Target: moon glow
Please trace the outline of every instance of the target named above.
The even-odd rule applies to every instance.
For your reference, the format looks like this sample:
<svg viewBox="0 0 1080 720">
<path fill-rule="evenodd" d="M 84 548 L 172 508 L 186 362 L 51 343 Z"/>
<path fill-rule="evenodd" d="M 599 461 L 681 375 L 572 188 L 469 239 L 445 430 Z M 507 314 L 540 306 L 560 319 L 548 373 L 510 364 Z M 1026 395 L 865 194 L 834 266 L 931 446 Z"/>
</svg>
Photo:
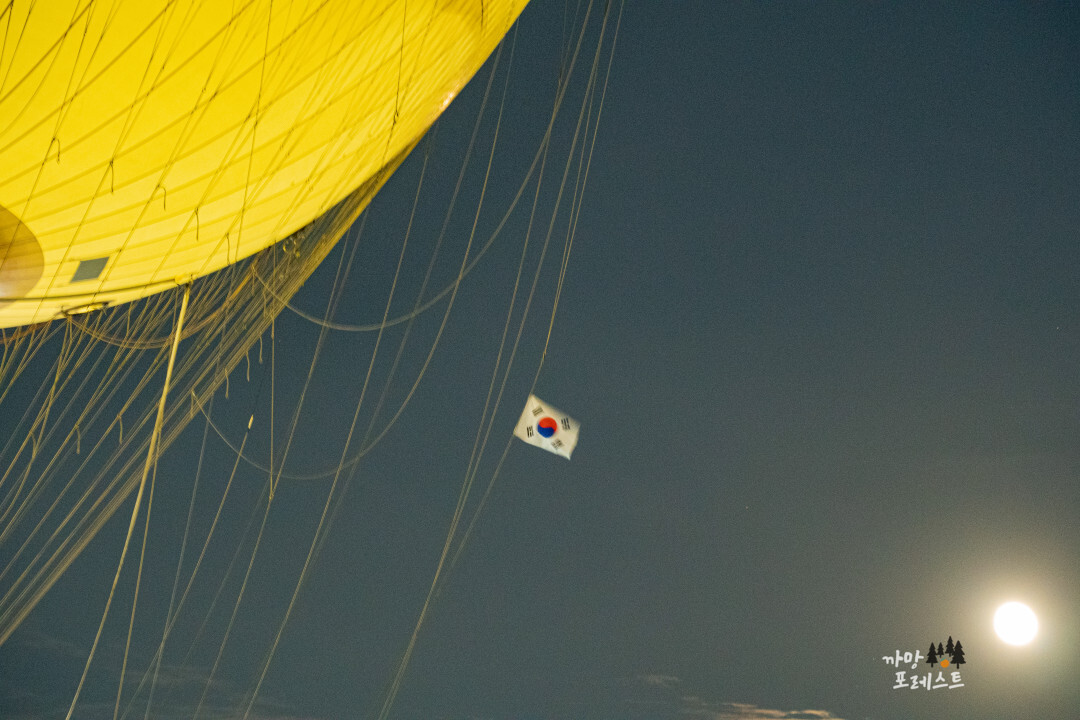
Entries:
<svg viewBox="0 0 1080 720">
<path fill-rule="evenodd" d="M 994 629 L 1001 640 L 1012 645 L 1024 645 L 1030 642 L 1036 635 L 1038 628 L 1038 620 L 1035 614 L 1028 606 L 1018 602 L 1009 602 L 1000 606 L 994 614 Z"/>
</svg>

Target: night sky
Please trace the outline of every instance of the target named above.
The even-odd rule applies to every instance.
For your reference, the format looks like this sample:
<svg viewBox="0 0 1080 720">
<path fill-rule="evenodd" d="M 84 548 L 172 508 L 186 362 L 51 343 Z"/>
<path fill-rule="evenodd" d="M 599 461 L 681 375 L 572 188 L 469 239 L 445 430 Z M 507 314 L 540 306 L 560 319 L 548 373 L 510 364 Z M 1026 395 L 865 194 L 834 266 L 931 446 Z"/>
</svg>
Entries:
<svg viewBox="0 0 1080 720">
<path fill-rule="evenodd" d="M 629 2 L 623 12 L 588 179 L 547 351 L 534 391 L 581 422 L 581 439 L 570 462 L 514 440 L 466 545 L 433 599 L 389 718 L 756 719 L 1067 718 L 1080 712 L 1080 66 L 1080 7 L 1064 3 L 683 3 Z M 506 362 L 544 241 L 603 10 L 594 6 L 530 233 L 531 184 L 497 241 L 460 287 L 430 366 L 398 422 L 360 463 L 292 613 L 250 718 L 285 720 L 377 717 L 431 585 L 482 419 L 525 238 L 529 239 L 502 365 Z M 411 309 L 442 225 L 490 70 L 487 65 L 372 204 L 335 321 L 370 324 L 381 319 L 425 158 L 430 157 L 391 316 Z M 129 502 L 0 651 L 0 718 L 63 718 L 89 651 L 127 527 Z M 284 479 L 278 490 L 239 615 L 199 718 L 239 718 L 288 604 L 331 481 Z M 266 474 L 244 463 L 191 609 L 168 645 L 151 718 L 191 717 L 223 634 L 259 520 Z M 583 6 L 535 0 L 520 19 L 501 133 L 472 253 L 502 218 L 537 149 Z M 160 639 L 205 427 L 198 418 L 162 459 L 128 677 L 125 705 Z M 254 414 L 250 458 L 268 460 L 269 354 L 273 343 L 278 456 L 320 329 L 286 310 L 246 376 L 243 362 L 214 401 L 214 423 L 237 443 Z M 330 332 L 285 469 L 297 475 L 338 465 L 378 334 Z M 569 207 L 564 200 L 460 531 L 484 494 L 537 373 L 555 298 Z M 379 430 L 418 376 L 447 308 L 445 300 L 417 319 L 395 375 L 390 372 L 405 324 L 383 333 L 355 435 L 363 437 L 384 381 L 392 379 Z M 481 134 L 426 295 L 453 281 L 469 239 L 510 46 L 506 46 Z M 126 577 L 75 717 L 112 717 L 134 576 Z M 901 689 L 884 658 L 951 638 L 963 641 L 962 688 Z M 204 538 L 236 455 L 209 429 L 192 534 Z M 1007 599 L 1027 602 L 1041 619 L 1038 637 L 1028 646 L 1007 646 L 993 634 L 992 612 Z M 341 255 L 336 250 L 294 300 L 321 317 Z M 207 609 L 238 545 L 242 555 L 213 611 Z M 614 4 L 601 57 L 601 84 L 618 9 Z"/>
</svg>

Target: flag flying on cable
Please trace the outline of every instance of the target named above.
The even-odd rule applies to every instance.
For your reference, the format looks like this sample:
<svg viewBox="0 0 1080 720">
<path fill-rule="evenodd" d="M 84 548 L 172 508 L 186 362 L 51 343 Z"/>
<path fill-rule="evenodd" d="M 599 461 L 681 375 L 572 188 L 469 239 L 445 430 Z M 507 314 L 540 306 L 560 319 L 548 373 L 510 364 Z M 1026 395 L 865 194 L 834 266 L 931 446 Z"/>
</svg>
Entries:
<svg viewBox="0 0 1080 720">
<path fill-rule="evenodd" d="M 513 434 L 528 443 L 570 459 L 572 453 L 578 440 L 579 424 L 563 412 L 545 403 L 535 396 L 531 394 Z"/>
</svg>

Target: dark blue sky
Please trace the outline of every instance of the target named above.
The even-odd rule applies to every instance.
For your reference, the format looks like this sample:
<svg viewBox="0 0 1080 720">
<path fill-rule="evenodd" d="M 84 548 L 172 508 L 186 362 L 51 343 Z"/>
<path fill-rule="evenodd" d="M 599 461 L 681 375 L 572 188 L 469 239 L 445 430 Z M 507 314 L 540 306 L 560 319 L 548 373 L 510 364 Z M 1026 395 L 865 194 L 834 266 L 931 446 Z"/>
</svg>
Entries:
<svg viewBox="0 0 1080 720">
<path fill-rule="evenodd" d="M 1080 314 L 1080 12 L 1069 4 L 631 3 L 625 9 L 584 199 L 548 351 L 535 392 L 582 422 L 581 440 L 571 463 L 515 442 L 462 556 L 432 605 L 390 718 L 757 718 L 1068 717 L 1080 706 L 1080 524 Z M 432 364 L 401 420 L 360 466 L 266 678 L 259 718 L 375 717 L 431 583 L 480 420 L 526 232 L 531 188 L 501 237 L 464 283 Z M 0 652 L 0 716 L 53 718 L 69 702 L 97 623 L 128 518 L 124 509 Z M 329 486 L 326 481 L 285 481 L 215 689 L 215 711 L 234 706 L 250 687 L 289 598 Z M 521 179 L 547 119 L 574 7 L 536 0 L 521 18 L 501 147 L 477 237 L 486 240 Z M 302 472 L 336 465 L 376 338 L 334 332 L 319 367 L 290 470 Z M 374 202 L 338 321 L 378 321 L 421 170 L 418 151 Z M 396 310 L 410 308 L 445 212 L 486 78 L 484 69 L 439 124 Z M 204 426 L 197 420 L 166 456 L 155 517 L 161 562 L 144 580 L 145 638 L 136 649 L 141 673 L 164 613 Z M 470 503 L 485 488 L 526 398 L 545 338 L 566 226 L 554 238 Z M 964 643 L 963 688 L 900 691 L 883 657 L 950 637 Z M 275 329 L 279 414 L 294 405 L 319 329 L 286 312 Z M 167 662 L 174 695 L 160 717 L 191 703 L 190 689 L 209 669 L 227 617 L 218 609 L 203 643 L 183 659 L 202 615 L 193 616 Z M 531 281 L 581 94 L 578 84 L 563 118 L 526 257 L 525 287 Z M 992 610 L 1010 598 L 1028 602 L 1040 616 L 1042 631 L 1031 646 L 1011 648 L 993 636 Z M 453 280 L 480 194 L 475 172 L 465 185 L 432 286 Z M 250 382 L 237 370 L 230 399 L 216 398 L 222 426 L 239 438 L 249 413 L 266 418 L 255 357 Z M 240 539 L 266 478 L 245 465 L 225 536 L 233 543 L 207 562 L 220 576 Z M 125 623 L 120 619 L 87 692 L 87 717 L 110 716 Z M 417 373 L 446 309 L 442 303 L 420 318 L 390 396 L 396 405 Z M 218 494 L 236 458 L 211 432 L 203 471 Z M 337 253 L 295 299 L 313 313 L 323 312 Z M 402 333 L 384 337 L 374 378 L 384 380 Z M 199 591 L 204 615 L 217 581 Z M 268 434 L 249 448 L 266 458 Z"/>
</svg>

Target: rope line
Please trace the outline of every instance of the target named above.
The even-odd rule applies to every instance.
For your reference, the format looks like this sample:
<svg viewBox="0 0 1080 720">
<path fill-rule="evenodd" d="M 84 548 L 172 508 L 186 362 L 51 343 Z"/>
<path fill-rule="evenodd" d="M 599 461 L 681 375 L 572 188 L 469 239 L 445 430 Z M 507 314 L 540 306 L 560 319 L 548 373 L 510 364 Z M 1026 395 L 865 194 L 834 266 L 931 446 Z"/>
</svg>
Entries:
<svg viewBox="0 0 1080 720">
<path fill-rule="evenodd" d="M 75 708 L 99 642 L 125 559 L 140 507 L 150 469 L 156 458 L 155 454 L 158 438 L 160 434 L 165 411 L 166 399 L 170 384 L 184 318 L 190 294 L 190 286 L 185 291 L 177 321 L 174 344 L 171 349 L 163 389 L 158 407 L 154 430 L 150 439 L 150 447 L 132 513 L 120 558 L 103 614 L 81 677 L 65 719 L 70 720 Z"/>
</svg>

